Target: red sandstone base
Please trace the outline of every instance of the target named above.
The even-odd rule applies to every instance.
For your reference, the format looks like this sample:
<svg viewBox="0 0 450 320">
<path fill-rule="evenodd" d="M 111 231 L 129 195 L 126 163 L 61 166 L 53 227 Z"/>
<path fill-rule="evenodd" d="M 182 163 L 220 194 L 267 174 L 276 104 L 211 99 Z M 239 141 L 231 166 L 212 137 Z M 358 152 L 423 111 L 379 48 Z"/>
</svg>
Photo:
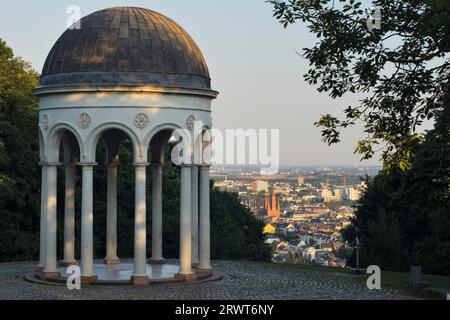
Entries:
<svg viewBox="0 0 450 320">
<path fill-rule="evenodd" d="M 196 270 L 200 273 L 208 275 L 213 273 L 213 269 L 211 268 L 203 268 L 198 266 L 197 268 L 196 266 Z"/>
<path fill-rule="evenodd" d="M 178 273 L 176 274 L 175 275 L 175 279 L 182 281 L 189 282 L 195 281 L 197 278 L 196 274 L 195 273 L 189 274 L 182 274 Z"/>
<path fill-rule="evenodd" d="M 97 281 L 98 279 L 98 277 L 94 275 L 95 276 L 81 276 L 81 285 L 88 285 L 93 283 Z"/>
<path fill-rule="evenodd" d="M 51 279 L 55 279 L 60 277 L 60 273 L 58 272 L 48 272 L 42 271 L 39 273 L 39 277 L 43 280 L 45 281 Z"/>
<path fill-rule="evenodd" d="M 104 259 L 104 264 L 109 265 L 121 264 L 120 263 L 120 259 Z"/>
<path fill-rule="evenodd" d="M 136 286 L 140 286 L 140 287 L 144 286 L 148 286 L 150 282 L 150 280 L 148 276 L 141 276 L 135 277 L 137 276 L 132 276 L 131 279 L 133 285 Z"/>
</svg>

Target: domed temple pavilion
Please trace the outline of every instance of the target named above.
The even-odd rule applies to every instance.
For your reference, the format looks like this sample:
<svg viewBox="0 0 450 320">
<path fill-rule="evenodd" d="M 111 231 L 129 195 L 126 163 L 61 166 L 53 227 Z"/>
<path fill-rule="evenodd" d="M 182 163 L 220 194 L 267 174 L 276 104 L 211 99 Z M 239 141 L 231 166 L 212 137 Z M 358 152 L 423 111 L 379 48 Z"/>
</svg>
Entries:
<svg viewBox="0 0 450 320">
<path fill-rule="evenodd" d="M 194 135 L 194 122 L 199 121 L 203 124 L 202 130 L 211 129 L 211 103 L 219 93 L 212 90 L 208 67 L 200 50 L 188 33 L 179 25 L 168 17 L 147 9 L 130 7 L 116 7 L 95 12 L 81 19 L 79 28 L 70 28 L 63 33 L 49 53 L 44 66 L 39 86 L 34 92 L 39 98 L 39 127 L 42 176 L 40 258 L 37 275 L 43 281 L 67 281 L 66 266 L 79 264 L 82 284 L 123 283 L 138 285 L 167 281 L 196 281 L 214 276 L 210 261 L 209 164 L 181 163 L 180 214 L 180 250 L 179 265 L 164 264 L 162 248 L 162 175 L 165 147 L 175 130 L 182 129 Z M 122 264 L 117 254 L 117 193 L 118 150 L 120 143 L 126 137 L 132 144 L 135 175 L 135 195 L 134 262 Z M 93 184 L 97 145 L 101 139 L 105 142 L 107 153 L 107 217 L 105 258 L 103 263 L 94 263 L 93 224 L 95 213 L 93 209 Z M 63 165 L 65 174 L 64 231 L 64 260 L 57 261 L 57 168 Z M 75 169 L 81 167 L 82 174 L 81 211 L 81 236 L 80 261 L 75 260 Z M 152 202 L 151 257 L 147 257 L 147 216 L 146 200 L 147 166 L 152 172 Z M 60 155 L 60 146 L 65 153 Z"/>
</svg>

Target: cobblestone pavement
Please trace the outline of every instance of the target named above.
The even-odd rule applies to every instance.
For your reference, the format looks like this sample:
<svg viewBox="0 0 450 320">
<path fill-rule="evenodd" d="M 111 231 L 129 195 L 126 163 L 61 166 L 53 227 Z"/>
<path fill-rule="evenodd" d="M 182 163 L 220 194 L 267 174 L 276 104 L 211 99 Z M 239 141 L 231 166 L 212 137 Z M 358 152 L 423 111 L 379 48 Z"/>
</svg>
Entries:
<svg viewBox="0 0 450 320">
<path fill-rule="evenodd" d="M 226 274 L 223 280 L 211 283 L 180 285 L 156 285 L 145 288 L 125 287 L 84 287 L 80 290 L 69 291 L 65 286 L 54 286 L 31 283 L 22 279 L 24 275 L 34 270 L 36 263 L 14 263 L 0 264 L 0 299 L 18 299 L 59 300 L 63 299 L 74 300 L 86 299 L 93 300 L 127 299 L 132 300 L 140 299 L 161 300 L 175 299 L 188 300 L 245 300 L 259 299 L 264 300 L 319 299 L 334 300 L 363 299 L 414 299 L 413 297 L 407 296 L 396 290 L 391 289 L 373 290 L 368 290 L 361 281 L 356 281 L 354 277 L 348 273 L 312 270 L 306 270 L 297 266 L 279 265 L 264 263 L 237 261 L 215 261 L 213 265 L 215 269 Z"/>
</svg>

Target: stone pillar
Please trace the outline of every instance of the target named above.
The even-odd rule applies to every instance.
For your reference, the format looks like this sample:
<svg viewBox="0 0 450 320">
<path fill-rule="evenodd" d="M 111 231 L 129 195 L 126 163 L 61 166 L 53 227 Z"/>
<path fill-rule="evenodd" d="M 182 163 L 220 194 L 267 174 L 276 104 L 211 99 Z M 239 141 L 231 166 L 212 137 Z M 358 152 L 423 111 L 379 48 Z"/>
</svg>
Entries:
<svg viewBox="0 0 450 320">
<path fill-rule="evenodd" d="M 107 217 L 106 240 L 106 256 L 105 260 L 104 260 L 106 264 L 116 264 L 121 263 L 117 255 L 117 173 L 118 161 L 114 160 L 108 164 L 107 175 Z"/>
<path fill-rule="evenodd" d="M 191 242 L 191 202 L 191 166 L 182 166 L 181 169 L 180 208 L 180 269 L 176 276 L 178 278 L 188 281 L 195 279 L 195 275 L 192 271 Z"/>
<path fill-rule="evenodd" d="M 199 256 L 198 252 L 199 248 L 198 246 L 199 236 L 199 223 L 198 219 L 199 201 L 199 179 L 198 181 L 199 175 L 199 170 L 197 166 L 192 166 L 191 190 L 192 194 L 191 207 L 191 215 L 192 213 L 191 222 L 191 239 L 192 261 L 192 266 L 197 267 L 199 263 Z"/>
<path fill-rule="evenodd" d="M 152 257 L 150 263 L 155 264 L 162 264 L 164 260 L 162 252 L 162 178 L 163 174 L 162 169 L 162 163 L 153 163 L 152 166 L 152 232 Z"/>
<path fill-rule="evenodd" d="M 131 279 L 134 285 L 141 286 L 149 285 L 149 278 L 147 274 L 146 247 L 146 170 L 147 164 L 135 164 L 135 225 L 134 248 L 134 272 Z"/>
<path fill-rule="evenodd" d="M 64 223 L 64 259 L 62 264 L 66 266 L 76 264 L 74 248 L 75 248 L 75 168 L 76 168 L 74 163 L 70 163 L 65 165 L 65 200 Z"/>
<path fill-rule="evenodd" d="M 98 278 L 94 275 L 93 268 L 93 172 L 94 164 L 82 164 L 82 208 L 81 231 L 81 281 L 85 284 L 96 280 Z"/>
<path fill-rule="evenodd" d="M 46 233 L 47 215 L 46 216 L 47 210 L 47 168 L 45 164 L 41 164 L 42 168 L 41 187 L 41 210 L 40 215 L 41 213 L 40 222 L 40 249 L 38 269 L 39 272 L 43 271 L 45 267 L 46 257 L 46 237 L 47 237 Z"/>
<path fill-rule="evenodd" d="M 202 272 L 212 272 L 212 269 L 210 261 L 210 191 L 209 166 L 202 166 L 200 170 L 200 252 L 199 250 L 200 258 L 200 263 L 197 269 Z"/>
<path fill-rule="evenodd" d="M 46 226 L 46 249 L 45 267 L 43 273 L 43 278 L 46 279 L 59 277 L 60 274 L 57 271 L 57 164 L 47 164 L 46 173 L 47 173 L 46 184 L 46 207 L 47 211 Z"/>
</svg>

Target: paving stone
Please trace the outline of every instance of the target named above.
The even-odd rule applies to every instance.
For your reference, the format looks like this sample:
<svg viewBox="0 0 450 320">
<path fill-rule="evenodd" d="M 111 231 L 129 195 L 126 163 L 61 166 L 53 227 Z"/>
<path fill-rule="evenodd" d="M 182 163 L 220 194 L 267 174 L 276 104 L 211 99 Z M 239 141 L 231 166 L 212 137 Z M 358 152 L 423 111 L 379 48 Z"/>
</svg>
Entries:
<svg viewBox="0 0 450 320">
<path fill-rule="evenodd" d="M 397 290 L 385 288 L 381 290 L 369 290 L 363 283 L 356 281 L 354 276 L 339 273 L 300 269 L 293 266 L 289 266 L 265 263 L 242 261 L 213 261 L 213 268 L 226 274 L 223 280 L 214 282 L 200 284 L 166 285 L 155 285 L 144 288 L 126 287 L 84 287 L 80 290 L 69 291 L 65 286 L 50 286 L 27 282 L 22 279 L 24 275 L 33 271 L 36 266 L 35 262 L 0 264 L 0 299 L 59 300 L 157 300 L 255 300 L 293 300 L 302 299 L 313 300 L 317 299 L 326 300 L 387 300 L 416 299 Z M 169 260 L 168 263 L 177 263 L 177 260 Z"/>
</svg>

